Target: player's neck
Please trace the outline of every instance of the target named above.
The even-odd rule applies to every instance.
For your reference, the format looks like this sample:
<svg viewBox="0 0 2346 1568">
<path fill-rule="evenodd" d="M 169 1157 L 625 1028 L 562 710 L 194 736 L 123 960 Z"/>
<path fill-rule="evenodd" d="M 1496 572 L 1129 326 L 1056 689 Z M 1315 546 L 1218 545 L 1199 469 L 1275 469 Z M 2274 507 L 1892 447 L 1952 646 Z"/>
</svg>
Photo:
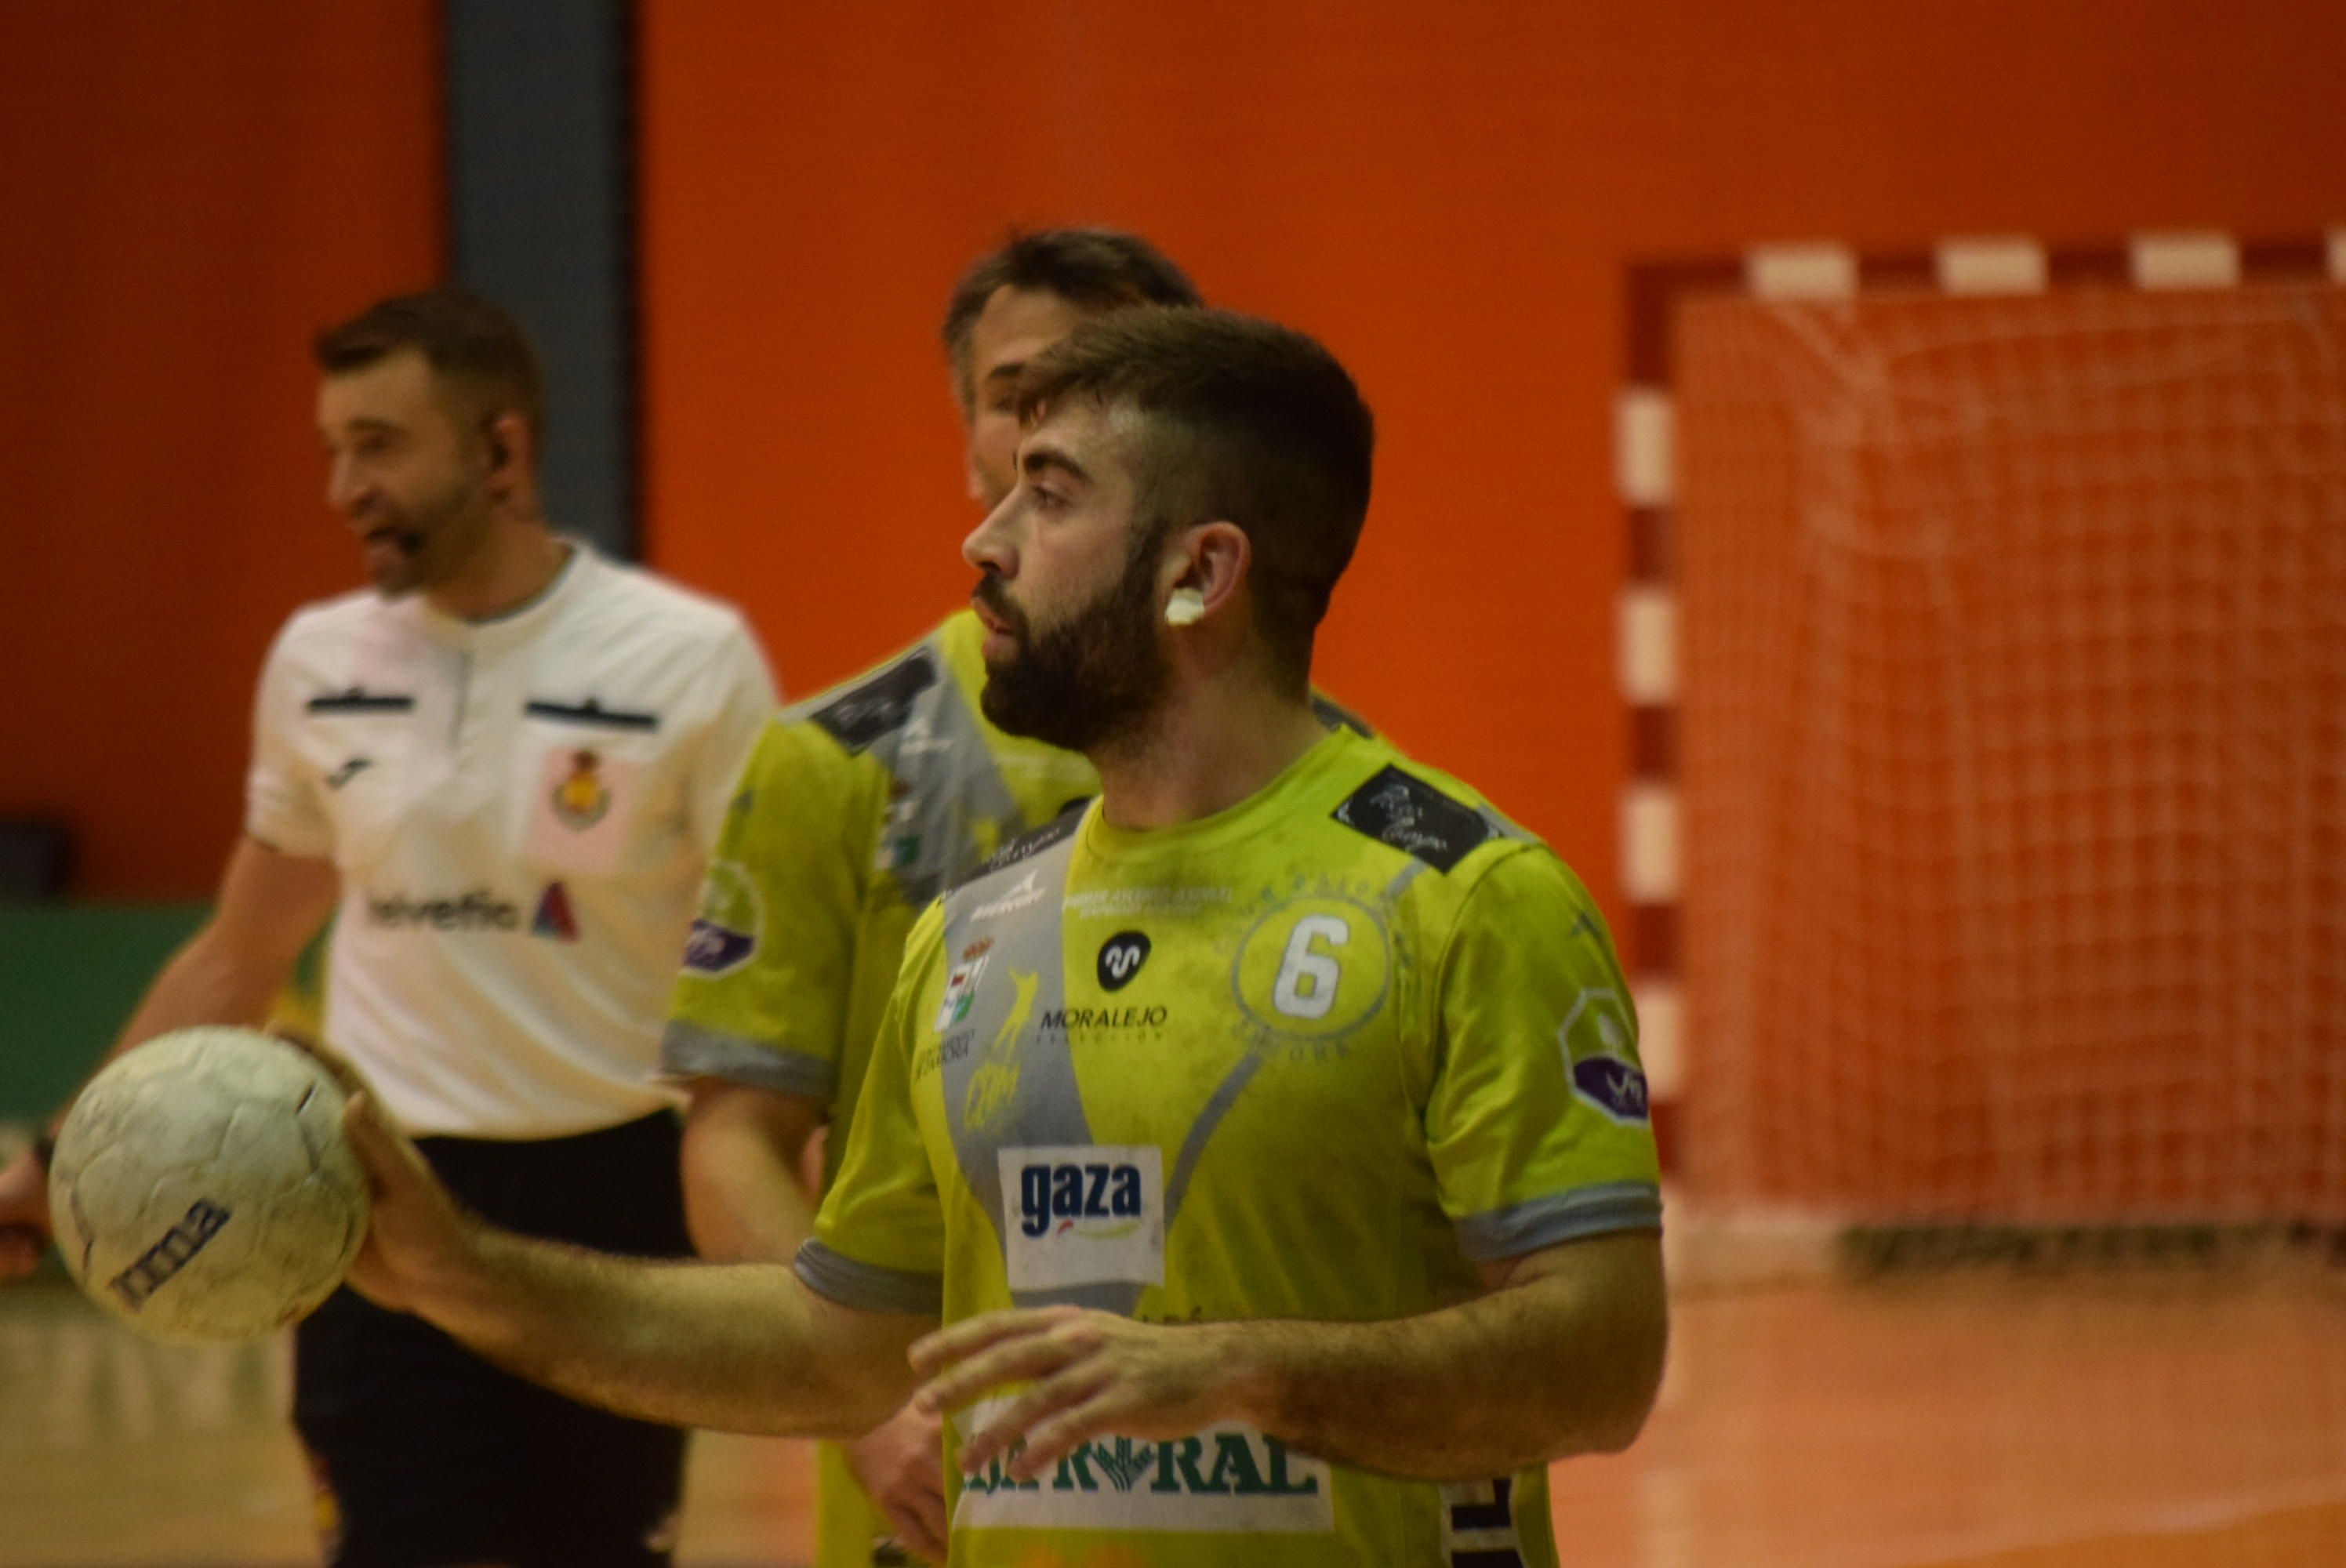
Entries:
<svg viewBox="0 0 2346 1568">
<path fill-rule="evenodd" d="M 450 579 L 427 590 L 427 601 L 448 616 L 468 621 L 482 621 L 515 612 L 544 594 L 562 571 L 572 547 L 551 533 L 541 519 L 502 516 L 494 521 L 478 547 Z"/>
<path fill-rule="evenodd" d="M 1095 749 L 1089 756 L 1102 779 L 1102 809 L 1108 823 L 1123 830 L 1171 827 L 1229 809 L 1263 789 L 1327 733 L 1307 700 L 1254 681 L 1179 684 L 1145 731 Z"/>
</svg>

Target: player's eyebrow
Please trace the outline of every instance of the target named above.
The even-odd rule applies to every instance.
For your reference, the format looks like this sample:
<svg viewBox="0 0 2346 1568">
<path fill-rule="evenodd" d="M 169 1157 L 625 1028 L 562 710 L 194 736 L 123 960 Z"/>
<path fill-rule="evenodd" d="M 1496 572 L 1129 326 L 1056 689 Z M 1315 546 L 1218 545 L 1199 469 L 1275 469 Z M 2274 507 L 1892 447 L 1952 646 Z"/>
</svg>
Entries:
<svg viewBox="0 0 2346 1568">
<path fill-rule="evenodd" d="M 1025 367 L 1024 360 L 999 363 L 988 370 L 983 380 L 988 385 L 1006 381 L 1015 381 L 1022 374 Z"/>
<path fill-rule="evenodd" d="M 1030 477 L 1037 475 L 1046 470 L 1056 469 L 1078 482 L 1088 483 L 1092 476 L 1063 449 L 1050 445 L 1030 443 L 1022 451 L 1019 461 L 1021 473 Z"/>
<path fill-rule="evenodd" d="M 364 437 L 393 437 L 403 433 L 403 427 L 394 422 L 378 418 L 363 417 L 348 421 L 339 425 L 332 425 L 321 423 L 318 427 L 318 434 L 323 446 L 331 452 L 337 441 Z"/>
</svg>

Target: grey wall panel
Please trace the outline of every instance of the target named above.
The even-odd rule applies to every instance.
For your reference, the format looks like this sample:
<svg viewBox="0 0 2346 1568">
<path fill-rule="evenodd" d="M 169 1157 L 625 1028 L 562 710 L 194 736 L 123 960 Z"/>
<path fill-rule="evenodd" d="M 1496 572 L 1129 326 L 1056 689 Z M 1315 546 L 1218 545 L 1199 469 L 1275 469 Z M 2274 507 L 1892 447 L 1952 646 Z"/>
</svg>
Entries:
<svg viewBox="0 0 2346 1568">
<path fill-rule="evenodd" d="M 544 461 L 547 514 L 556 525 L 626 559 L 636 554 L 637 463 L 631 20 L 626 0 L 444 0 L 452 276 L 515 311 L 538 342 L 548 379 L 548 426 Z"/>
</svg>

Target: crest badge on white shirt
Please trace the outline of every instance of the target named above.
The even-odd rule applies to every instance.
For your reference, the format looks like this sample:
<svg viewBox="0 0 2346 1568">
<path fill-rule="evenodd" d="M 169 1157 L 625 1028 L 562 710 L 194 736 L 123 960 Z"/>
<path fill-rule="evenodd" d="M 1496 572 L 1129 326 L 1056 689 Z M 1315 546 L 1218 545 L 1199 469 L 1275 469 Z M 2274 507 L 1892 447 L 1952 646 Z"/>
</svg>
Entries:
<svg viewBox="0 0 2346 1568">
<path fill-rule="evenodd" d="M 589 746 L 566 746 L 554 747 L 546 755 L 533 795 L 526 851 L 533 859 L 576 872 L 607 875 L 619 870 L 634 801 L 635 765 Z"/>
</svg>

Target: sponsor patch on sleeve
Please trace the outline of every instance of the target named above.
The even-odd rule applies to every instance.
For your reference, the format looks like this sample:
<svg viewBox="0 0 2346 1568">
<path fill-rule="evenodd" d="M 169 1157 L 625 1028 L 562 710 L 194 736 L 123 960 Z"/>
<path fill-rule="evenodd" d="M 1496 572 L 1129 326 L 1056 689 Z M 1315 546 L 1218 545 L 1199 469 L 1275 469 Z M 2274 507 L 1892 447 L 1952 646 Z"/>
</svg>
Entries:
<svg viewBox="0 0 2346 1568">
<path fill-rule="evenodd" d="M 687 972 L 707 978 L 719 977 L 740 968 L 756 954 L 760 935 L 761 910 L 756 887 L 742 866 L 729 860 L 712 860 L 705 876 L 699 908 L 687 940 L 683 964 Z"/>
<path fill-rule="evenodd" d="M 1624 1125 L 1645 1125 L 1649 1117 L 1647 1082 L 1636 1054 L 1634 1018 L 1617 993 L 1607 987 L 1583 991 L 1559 1026 L 1558 1035 L 1575 1095 L 1609 1119 Z"/>
<path fill-rule="evenodd" d="M 1468 854 L 1494 833 L 1491 824 L 1477 812 L 1397 767 L 1387 766 L 1338 806 L 1332 815 L 1336 820 L 1448 873 Z"/>
</svg>

